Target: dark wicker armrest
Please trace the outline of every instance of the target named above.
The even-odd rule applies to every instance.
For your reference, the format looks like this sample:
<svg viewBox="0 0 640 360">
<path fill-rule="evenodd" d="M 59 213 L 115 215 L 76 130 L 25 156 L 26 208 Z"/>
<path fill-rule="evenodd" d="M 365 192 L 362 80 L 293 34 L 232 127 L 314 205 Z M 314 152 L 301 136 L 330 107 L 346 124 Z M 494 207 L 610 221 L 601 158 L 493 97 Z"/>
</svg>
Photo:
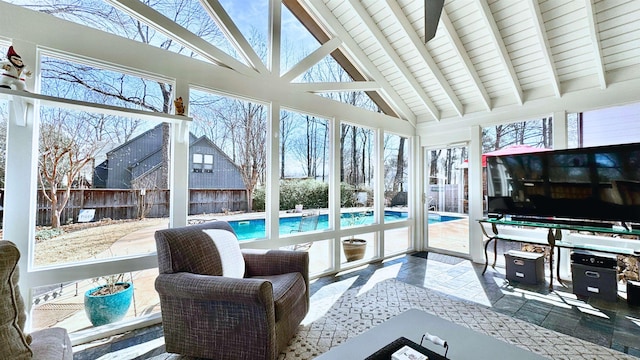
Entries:
<svg viewBox="0 0 640 360">
<path fill-rule="evenodd" d="M 242 253 L 244 257 L 246 266 L 246 276 L 263 276 L 276 275 L 295 272 L 300 272 L 308 283 L 309 257 L 308 252 L 301 251 L 281 250 L 263 250 L 243 249 Z"/>
<path fill-rule="evenodd" d="M 155 287 L 159 294 L 180 298 L 217 301 L 231 301 L 240 303 L 255 304 L 271 304 L 273 301 L 273 293 L 272 284 L 268 281 L 257 279 L 241 279 L 185 273 L 178 273 L 174 274 L 161 274 L 156 278 Z"/>
</svg>

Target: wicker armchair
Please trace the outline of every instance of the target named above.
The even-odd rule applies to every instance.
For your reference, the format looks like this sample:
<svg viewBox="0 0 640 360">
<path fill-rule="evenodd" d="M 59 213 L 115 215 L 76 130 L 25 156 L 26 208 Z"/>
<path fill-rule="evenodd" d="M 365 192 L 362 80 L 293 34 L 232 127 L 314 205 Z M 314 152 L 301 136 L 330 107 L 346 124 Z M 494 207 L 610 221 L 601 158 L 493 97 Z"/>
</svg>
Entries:
<svg viewBox="0 0 640 360">
<path fill-rule="evenodd" d="M 308 253 L 282 250 L 243 250 L 240 257 L 244 259 L 244 276 L 240 278 L 222 277 L 224 265 L 219 253 L 227 253 L 216 246 L 207 229 L 224 229 L 235 234 L 227 222 L 211 222 L 204 224 L 156 231 L 155 235 L 158 256 L 159 274 L 155 284 L 160 300 L 166 351 L 195 357 L 215 359 L 276 359 L 285 348 L 309 309 Z"/>
</svg>

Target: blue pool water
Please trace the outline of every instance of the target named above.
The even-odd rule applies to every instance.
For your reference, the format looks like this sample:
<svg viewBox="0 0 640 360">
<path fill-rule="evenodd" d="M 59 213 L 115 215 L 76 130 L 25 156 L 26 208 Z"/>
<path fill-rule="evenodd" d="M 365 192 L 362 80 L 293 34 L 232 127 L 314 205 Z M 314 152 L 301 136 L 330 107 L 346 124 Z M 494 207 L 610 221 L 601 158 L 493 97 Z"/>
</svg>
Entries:
<svg viewBox="0 0 640 360">
<path fill-rule="evenodd" d="M 237 234 L 239 240 L 244 240 L 265 237 L 265 219 L 252 219 L 250 220 L 242 220 L 228 221 L 231 226 Z M 279 229 L 280 235 L 288 235 L 297 232 L 299 227 L 300 216 L 293 216 L 291 217 L 284 217 L 279 219 Z M 385 222 L 390 222 L 403 220 L 408 217 L 408 212 L 389 211 L 385 211 Z M 441 222 L 459 219 L 460 217 L 436 215 L 438 216 L 429 216 L 429 223 L 437 222 Z M 323 214 L 319 216 L 317 230 L 323 230 L 328 228 L 328 214 Z M 372 212 L 368 212 L 367 215 L 358 219 L 357 225 L 365 225 L 372 224 L 374 219 Z M 353 226 L 350 214 L 341 214 L 341 227 L 346 227 Z"/>
</svg>

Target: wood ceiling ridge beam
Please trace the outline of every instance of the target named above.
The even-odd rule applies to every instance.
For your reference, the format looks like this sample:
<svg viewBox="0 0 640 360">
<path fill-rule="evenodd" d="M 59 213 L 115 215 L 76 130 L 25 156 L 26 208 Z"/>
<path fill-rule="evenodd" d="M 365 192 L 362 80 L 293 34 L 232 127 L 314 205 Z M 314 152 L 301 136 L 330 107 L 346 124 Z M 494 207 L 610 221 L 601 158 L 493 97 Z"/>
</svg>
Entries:
<svg viewBox="0 0 640 360">
<path fill-rule="evenodd" d="M 342 40 L 338 37 L 331 39 L 322 45 L 295 65 L 286 73 L 280 78 L 286 82 L 290 82 L 303 73 L 312 67 L 324 58 L 335 50 L 342 44 Z"/>
<path fill-rule="evenodd" d="M 561 97 L 561 93 L 559 77 L 558 77 L 550 46 L 546 32 L 544 22 L 538 2 L 538 0 L 530 0 L 529 3 L 531 11 L 533 15 L 533 22 L 547 67 L 547 71 L 556 97 Z"/>
<path fill-rule="evenodd" d="M 268 37 L 269 35 L 269 66 L 271 70 L 271 74 L 277 77 L 280 76 L 281 58 L 281 45 L 282 37 L 281 39 L 282 17 L 282 7 L 281 0 L 269 0 Z"/>
<path fill-rule="evenodd" d="M 139 1 L 125 0 L 104 0 L 114 7 L 126 13 L 162 33 L 166 36 L 180 43 L 217 65 L 231 69 L 245 75 L 252 76 L 257 75 L 254 69 L 252 69 L 196 35 L 166 17 L 154 9 Z"/>
<path fill-rule="evenodd" d="M 376 93 L 384 96 L 384 100 L 390 103 L 396 113 L 401 117 L 407 120 L 412 126 L 416 127 L 416 116 L 379 71 L 370 61 L 356 42 L 351 38 L 346 30 L 324 3 L 315 1 L 305 3 L 313 14 L 318 18 L 323 19 L 325 25 L 331 33 L 342 39 L 344 46 L 344 50 L 351 53 L 352 58 L 357 60 L 362 68 L 379 83 L 381 90 Z"/>
<path fill-rule="evenodd" d="M 471 79 L 473 84 L 478 92 L 487 111 L 491 111 L 491 99 L 471 60 L 467 54 L 466 50 L 459 37 L 456 30 L 447 14 L 444 7 L 440 18 L 446 33 L 457 55 L 461 60 L 468 75 Z"/>
<path fill-rule="evenodd" d="M 391 59 L 394 64 L 404 78 L 411 86 L 413 90 L 418 96 L 427 109 L 436 120 L 440 121 L 440 113 L 429 97 L 399 56 L 395 51 L 387 40 L 385 36 L 373 21 L 370 15 L 358 0 L 349 0 L 348 2 L 356 13 L 359 18 L 370 32 L 372 33 L 374 38 L 387 56 Z"/>
<path fill-rule="evenodd" d="M 495 47 L 506 73 L 510 79 L 510 83 L 519 106 L 523 104 L 523 92 L 513 65 L 501 35 L 491 11 L 485 0 L 476 0 L 477 5 L 481 11 L 482 17 L 489 31 L 491 40 Z"/>
<path fill-rule="evenodd" d="M 200 0 L 200 2 L 205 9 L 216 22 L 229 41 L 233 44 L 236 49 L 255 70 L 262 74 L 270 73 L 263 62 L 246 39 L 224 8 L 219 2 L 218 0 Z"/>
<path fill-rule="evenodd" d="M 589 30 L 594 53 L 596 69 L 601 89 L 604 90 L 607 88 L 607 82 L 601 45 L 599 34 L 596 14 L 593 0 L 585 0 L 586 19 L 588 23 Z"/>
<path fill-rule="evenodd" d="M 413 46 L 418 52 L 429 69 L 435 78 L 438 84 L 460 117 L 464 115 L 463 107 L 458 97 L 455 93 L 442 73 L 440 69 L 433 59 L 422 40 L 417 33 L 398 4 L 396 0 L 386 0 L 385 2 L 387 6 L 393 13 L 397 22 L 401 25 L 407 35 Z"/>
<path fill-rule="evenodd" d="M 340 92 L 363 91 L 376 91 L 381 89 L 378 83 L 374 81 L 355 81 L 353 82 L 326 82 L 304 83 L 293 83 L 291 86 L 300 91 L 319 93 L 324 92 Z"/>
</svg>

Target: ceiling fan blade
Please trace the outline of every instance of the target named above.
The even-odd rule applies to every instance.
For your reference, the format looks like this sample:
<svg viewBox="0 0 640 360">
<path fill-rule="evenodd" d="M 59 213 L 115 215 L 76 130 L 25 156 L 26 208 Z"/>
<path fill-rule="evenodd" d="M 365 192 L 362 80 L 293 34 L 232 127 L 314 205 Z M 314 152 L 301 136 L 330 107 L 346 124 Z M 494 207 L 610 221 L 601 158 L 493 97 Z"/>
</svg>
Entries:
<svg viewBox="0 0 640 360">
<path fill-rule="evenodd" d="M 444 4 L 444 0 L 425 0 L 425 43 L 432 39 L 435 35 Z"/>
</svg>

